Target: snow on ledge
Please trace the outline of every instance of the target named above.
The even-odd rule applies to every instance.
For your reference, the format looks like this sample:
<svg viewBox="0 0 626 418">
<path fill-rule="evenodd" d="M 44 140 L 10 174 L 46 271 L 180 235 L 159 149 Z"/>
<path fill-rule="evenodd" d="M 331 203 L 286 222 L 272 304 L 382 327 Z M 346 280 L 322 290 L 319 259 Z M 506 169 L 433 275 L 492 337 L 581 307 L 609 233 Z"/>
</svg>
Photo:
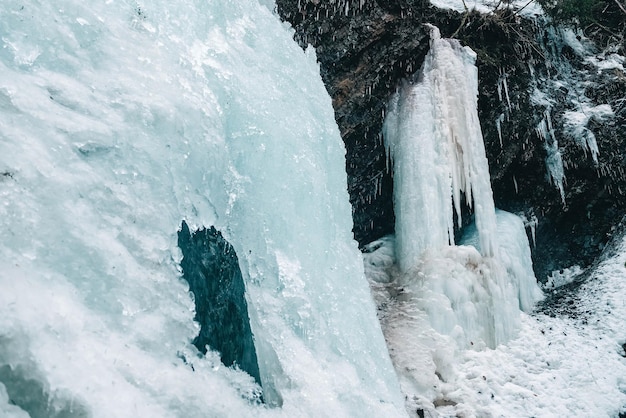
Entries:
<svg viewBox="0 0 626 418">
<path fill-rule="evenodd" d="M 538 16 L 543 14 L 543 10 L 539 4 L 534 1 L 522 0 L 514 0 L 508 6 L 504 1 L 492 0 L 430 0 L 430 3 L 437 8 L 454 10 L 458 12 L 465 12 L 465 10 L 475 10 L 481 13 L 493 13 L 497 6 L 499 8 L 509 7 L 515 10 L 523 9 L 520 13 L 521 16 L 528 17 Z"/>
</svg>

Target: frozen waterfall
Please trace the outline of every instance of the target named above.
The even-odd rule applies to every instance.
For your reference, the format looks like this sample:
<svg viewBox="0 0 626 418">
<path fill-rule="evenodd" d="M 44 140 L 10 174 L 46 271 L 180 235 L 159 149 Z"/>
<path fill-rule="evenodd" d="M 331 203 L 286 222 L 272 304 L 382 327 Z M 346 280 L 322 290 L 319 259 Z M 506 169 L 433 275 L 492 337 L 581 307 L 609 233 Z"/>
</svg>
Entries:
<svg viewBox="0 0 626 418">
<path fill-rule="evenodd" d="M 462 198 L 471 208 L 473 204 L 483 256 L 495 256 L 497 248 L 495 211 L 481 130 L 477 112 L 478 74 L 474 64 L 476 55 L 469 47 L 462 47 L 457 40 L 441 39 L 437 28 L 433 27 L 430 51 L 426 58 L 418 80 L 407 82 L 393 98 L 384 127 L 385 140 L 394 165 L 394 205 L 396 216 L 396 247 L 400 267 L 404 272 L 413 267 L 426 249 L 437 249 L 454 242 L 453 206 L 456 213 L 457 222 L 460 226 Z"/>
<path fill-rule="evenodd" d="M 401 86 L 391 100 L 383 131 L 386 145 L 393 164 L 396 235 L 372 243 L 365 248 L 366 272 L 379 308 L 383 331 L 406 398 L 406 410 L 434 410 L 435 404 L 446 397 L 446 383 L 455 379 L 455 368 L 465 349 L 493 348 L 511 339 L 520 328 L 520 310 L 530 310 L 541 295 L 533 273 L 529 244 L 523 222 L 518 216 L 495 209 L 482 135 L 477 112 L 478 78 L 474 51 L 455 40 L 441 39 L 438 29 L 432 26 L 430 50 L 419 73 Z M 454 240 L 455 222 L 460 226 L 463 203 L 473 208 L 474 222 L 466 228 L 460 240 Z"/>
<path fill-rule="evenodd" d="M 441 39 L 438 29 L 432 26 L 431 47 L 418 77 L 403 84 L 391 101 L 384 127 L 385 141 L 393 163 L 396 222 L 395 255 L 401 274 L 400 284 L 414 289 L 422 310 L 427 312 L 434 330 L 453 336 L 462 347 L 486 345 L 492 347 L 509 339 L 517 329 L 520 309 L 529 309 L 540 296 L 532 270 L 528 242 L 522 222 L 515 215 L 503 213 L 496 216 L 483 140 L 477 112 L 478 78 L 474 51 L 455 40 Z M 460 226 L 463 202 L 473 209 L 474 221 L 472 237 L 464 240 L 475 247 L 455 246 L 455 219 Z"/>
<path fill-rule="evenodd" d="M 314 51 L 303 52 L 292 38 L 293 33 L 264 3 L 254 0 L 196 2 L 181 0 L 83 2 L 78 0 L 4 2 L 0 10 L 0 307 L 0 411 L 16 416 L 170 417 L 223 416 L 404 416 L 403 400 L 364 275 L 361 255 L 351 233 L 352 223 L 345 168 L 345 150 L 336 125 L 330 99 L 322 83 Z M 259 388 L 249 374 L 223 365 L 217 350 L 201 355 L 191 343 L 198 334 L 189 287 L 181 278 L 177 231 L 184 219 L 192 231 L 214 226 L 233 247 L 241 269 L 265 405 L 259 404 Z"/>
</svg>

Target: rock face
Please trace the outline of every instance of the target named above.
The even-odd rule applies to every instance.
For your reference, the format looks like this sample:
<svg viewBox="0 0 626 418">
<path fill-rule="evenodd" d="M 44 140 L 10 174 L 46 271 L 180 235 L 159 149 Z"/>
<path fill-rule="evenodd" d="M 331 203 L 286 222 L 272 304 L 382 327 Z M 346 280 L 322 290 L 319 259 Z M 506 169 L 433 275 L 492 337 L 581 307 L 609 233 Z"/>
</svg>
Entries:
<svg viewBox="0 0 626 418">
<path fill-rule="evenodd" d="M 626 76 L 622 69 L 597 66 L 585 59 L 594 46 L 582 51 L 573 32 L 552 27 L 544 21 L 525 19 L 505 8 L 486 16 L 475 12 L 463 14 L 434 8 L 429 2 L 419 0 L 335 1 L 277 0 L 279 14 L 295 28 L 295 39 L 304 47 L 311 43 L 316 49 L 323 79 L 332 98 L 338 124 L 347 149 L 348 185 L 353 209 L 355 238 L 363 245 L 393 231 L 392 180 L 380 132 L 387 102 L 400 81 L 419 70 L 429 46 L 427 22 L 439 27 L 443 37 L 455 37 L 478 53 L 479 77 L 479 114 L 483 131 L 496 207 L 525 215 L 531 225 L 536 225 L 536 244 L 533 255 L 537 277 L 542 281 L 550 271 L 576 264 L 587 265 L 598 255 L 609 238 L 613 227 L 624 213 L 626 182 L 624 174 L 626 167 Z M 584 144 L 589 132 L 594 135 L 599 149 L 597 162 Z M 563 178 L 554 178 L 554 162 L 560 158 L 564 166 Z M 611 105 L 612 116 L 600 112 L 604 104 Z M 580 126 L 569 123 L 575 115 L 579 117 Z M 558 187 L 558 179 L 563 183 L 562 194 Z"/>
<path fill-rule="evenodd" d="M 189 283 L 196 307 L 196 320 L 201 326 L 200 332 L 193 342 L 200 352 L 207 353 L 207 345 L 220 353 L 222 362 L 227 366 L 236 365 L 249 374 L 260 384 L 260 376 L 256 352 L 252 335 L 245 297 L 245 285 L 239 268 L 238 259 L 233 248 L 214 227 L 198 230 L 192 234 L 187 224 L 183 221 L 178 237 L 178 244 L 183 254 L 181 264 L 184 279 Z"/>
</svg>

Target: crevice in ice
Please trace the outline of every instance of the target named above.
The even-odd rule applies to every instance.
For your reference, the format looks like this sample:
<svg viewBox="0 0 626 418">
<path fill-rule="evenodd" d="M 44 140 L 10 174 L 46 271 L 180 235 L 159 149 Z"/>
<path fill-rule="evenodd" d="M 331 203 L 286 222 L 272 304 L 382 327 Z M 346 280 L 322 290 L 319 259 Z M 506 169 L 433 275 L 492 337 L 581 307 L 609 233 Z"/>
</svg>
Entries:
<svg viewBox="0 0 626 418">
<path fill-rule="evenodd" d="M 533 249 L 536 245 L 536 230 L 539 223 L 537 216 L 535 214 L 532 208 L 526 212 L 522 212 L 516 214 L 522 221 L 525 229 L 529 231 L 533 247 Z"/>
<path fill-rule="evenodd" d="M 188 282 L 194 297 L 196 312 L 195 320 L 200 324 L 200 332 L 193 342 L 200 352 L 205 354 L 208 348 L 219 352 L 223 363 L 227 366 L 235 366 L 245 371 L 261 384 L 257 355 L 251 330 L 245 293 L 245 286 L 239 265 L 238 258 L 233 248 L 214 227 L 207 229 L 203 228 L 192 233 L 184 220 L 178 235 L 178 244 L 183 254 L 181 265 L 184 279 Z"/>
</svg>

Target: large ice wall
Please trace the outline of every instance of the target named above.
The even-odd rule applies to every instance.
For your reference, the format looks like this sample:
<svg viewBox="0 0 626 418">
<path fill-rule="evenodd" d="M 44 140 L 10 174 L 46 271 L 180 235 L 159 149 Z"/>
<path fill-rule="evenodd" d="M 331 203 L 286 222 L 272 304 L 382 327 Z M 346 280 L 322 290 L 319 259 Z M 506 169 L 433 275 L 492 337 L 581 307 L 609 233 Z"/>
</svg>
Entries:
<svg viewBox="0 0 626 418">
<path fill-rule="evenodd" d="M 94 416 L 300 416 L 402 416 L 402 400 L 363 274 L 361 256 L 351 236 L 351 213 L 346 186 L 344 150 L 312 50 L 303 55 L 286 26 L 257 1 L 114 1 L 98 2 L 25 0 L 0 7 L 0 332 L 0 411 L 40 411 L 47 416 L 61 415 L 68 410 Z M 257 405 L 258 388 L 248 374 L 222 366 L 217 352 L 200 359 L 191 343 L 198 331 L 187 286 L 180 278 L 176 232 L 183 218 L 193 227 L 214 225 L 235 248 L 243 275 L 265 400 L 276 409 Z"/>
</svg>

